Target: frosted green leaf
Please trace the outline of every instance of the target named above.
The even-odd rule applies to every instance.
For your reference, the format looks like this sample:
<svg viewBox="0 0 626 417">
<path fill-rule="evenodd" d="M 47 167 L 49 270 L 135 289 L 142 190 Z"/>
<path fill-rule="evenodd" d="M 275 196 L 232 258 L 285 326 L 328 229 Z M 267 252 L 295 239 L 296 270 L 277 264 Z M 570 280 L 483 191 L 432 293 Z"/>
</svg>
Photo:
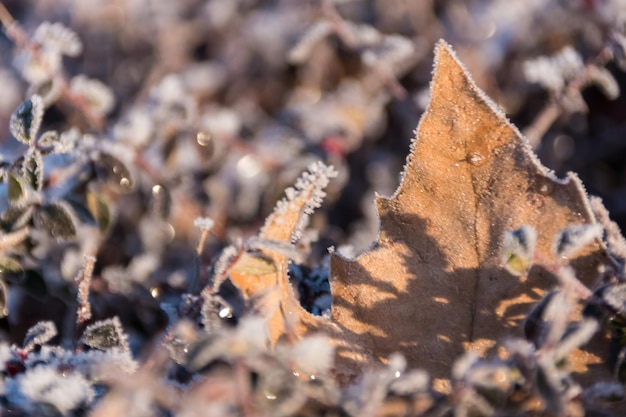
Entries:
<svg viewBox="0 0 626 417">
<path fill-rule="evenodd" d="M 40 128 L 44 112 L 44 104 L 42 98 L 36 94 L 31 97 L 20 104 L 20 105 L 12 115 L 10 121 L 10 130 L 13 136 L 18 140 L 26 144 L 32 143 Z"/>
<path fill-rule="evenodd" d="M 64 239 L 71 238 L 76 235 L 76 227 L 73 213 L 71 211 L 68 204 L 62 203 L 56 203 L 39 207 L 35 212 L 33 216 L 34 224 L 36 228 L 46 231 L 55 238 Z"/>
<path fill-rule="evenodd" d="M 524 225 L 516 230 L 505 232 L 504 243 L 502 253 L 502 263 L 511 274 L 518 276 L 525 275 L 532 265 L 534 256 L 537 238 L 537 233 L 534 228 L 528 225 Z"/>
<path fill-rule="evenodd" d="M 17 205 L 24 201 L 24 199 L 26 196 L 26 190 L 25 185 L 23 179 L 17 176 L 13 173 L 9 173 L 7 180 L 7 199 L 11 205 Z"/>
<path fill-rule="evenodd" d="M 124 332 L 119 318 L 116 316 L 106 320 L 99 321 L 87 327 L 80 341 L 83 344 L 95 349 L 103 350 L 107 350 L 115 348 L 119 348 L 125 350 L 129 350 L 127 339 L 127 336 Z"/>
<path fill-rule="evenodd" d="M 22 168 L 23 173 L 25 178 L 33 189 L 39 191 L 42 189 L 44 180 L 43 173 L 43 159 L 41 153 L 38 151 L 34 151 L 23 161 Z"/>
</svg>

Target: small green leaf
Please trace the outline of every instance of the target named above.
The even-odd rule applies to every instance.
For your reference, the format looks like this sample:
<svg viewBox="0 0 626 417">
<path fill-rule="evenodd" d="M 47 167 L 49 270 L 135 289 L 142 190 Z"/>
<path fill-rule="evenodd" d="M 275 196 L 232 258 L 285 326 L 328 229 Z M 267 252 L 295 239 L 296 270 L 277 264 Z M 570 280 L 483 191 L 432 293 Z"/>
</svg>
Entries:
<svg viewBox="0 0 626 417">
<path fill-rule="evenodd" d="M 10 121 L 10 128 L 11 132 L 16 139 L 26 144 L 31 144 L 38 132 L 43 118 L 44 110 L 44 104 L 42 98 L 36 94 L 31 97 L 20 104 L 20 105 L 12 115 Z"/>
<path fill-rule="evenodd" d="M 94 192 L 89 192 L 87 195 L 87 205 L 90 213 L 98 224 L 100 231 L 106 232 L 111 224 L 111 215 L 110 211 L 109 206 L 104 200 L 101 196 Z"/>
<path fill-rule="evenodd" d="M 33 221 L 36 228 L 47 231 L 52 236 L 59 239 L 65 239 L 74 237 L 76 234 L 76 227 L 73 213 L 71 211 L 68 204 L 64 203 L 56 203 L 38 207 L 33 216 Z"/>
<path fill-rule="evenodd" d="M 11 205 L 18 205 L 23 202 L 26 195 L 26 190 L 24 180 L 18 176 L 13 173 L 9 173 L 7 183 L 7 199 Z"/>
<path fill-rule="evenodd" d="M 130 171 L 122 161 L 110 154 L 102 152 L 95 162 L 97 175 L 116 190 L 119 192 L 128 192 L 132 186 L 132 181 Z"/>
<path fill-rule="evenodd" d="M 512 274 L 518 276 L 525 275 L 532 266 L 536 244 L 537 236 L 535 229 L 528 225 L 523 225 L 518 229 L 513 231 L 509 231 L 505 234 L 501 260 L 508 271 Z"/>
</svg>

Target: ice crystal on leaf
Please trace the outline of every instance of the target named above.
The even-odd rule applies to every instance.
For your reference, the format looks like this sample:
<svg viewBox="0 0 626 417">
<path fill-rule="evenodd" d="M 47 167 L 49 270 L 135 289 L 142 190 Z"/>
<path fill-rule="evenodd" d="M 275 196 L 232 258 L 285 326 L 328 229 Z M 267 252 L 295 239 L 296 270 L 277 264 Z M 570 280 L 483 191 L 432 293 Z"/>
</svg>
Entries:
<svg viewBox="0 0 626 417">
<path fill-rule="evenodd" d="M 94 323 L 86 328 L 80 340 L 81 343 L 95 349 L 106 350 L 116 348 L 128 351 L 129 349 L 127 337 L 117 316 L 112 318 Z"/>
<path fill-rule="evenodd" d="M 311 164 L 308 168 L 308 172 L 303 173 L 301 177 L 296 181 L 293 188 L 290 187 L 285 190 L 286 197 L 277 203 L 274 213 L 271 215 L 261 231 L 261 235 L 273 224 L 281 221 L 281 217 L 291 212 L 302 213 L 299 218 L 291 237 L 291 242 L 299 240 L 308 222 L 309 216 L 313 213 L 314 209 L 320 206 L 326 194 L 324 190 L 327 186 L 331 178 L 337 177 L 337 172 L 334 167 L 325 165 L 321 162 Z M 304 205 L 294 202 L 303 198 L 306 198 Z"/>
</svg>

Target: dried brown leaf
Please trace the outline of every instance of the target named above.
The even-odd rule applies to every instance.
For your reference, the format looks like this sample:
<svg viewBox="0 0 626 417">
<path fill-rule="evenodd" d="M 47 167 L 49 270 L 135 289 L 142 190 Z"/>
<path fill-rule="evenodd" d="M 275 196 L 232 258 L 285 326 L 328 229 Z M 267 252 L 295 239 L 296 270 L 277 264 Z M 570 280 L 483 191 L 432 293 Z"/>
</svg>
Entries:
<svg viewBox="0 0 626 417">
<path fill-rule="evenodd" d="M 348 379 L 355 376 L 370 361 L 384 361 L 393 351 L 403 351 L 410 365 L 427 369 L 443 388 L 454 359 L 469 348 L 483 355 L 495 349 L 495 343 L 509 336 L 521 336 L 521 322 L 529 309 L 556 282 L 541 267 L 532 268 L 529 276 L 518 279 L 505 270 L 500 259 L 505 232 L 527 224 L 538 230 L 536 254 L 549 262 L 554 260 L 551 247 L 555 235 L 567 226 L 596 223 L 580 180 L 573 173 L 561 180 L 540 164 L 519 132 L 474 83 L 447 43 L 441 42 L 437 46 L 430 105 L 421 119 L 401 184 L 392 198 L 377 198 L 376 203 L 381 222 L 379 237 L 373 248 L 353 262 L 335 255 L 331 263 L 331 281 L 333 297 L 332 321 L 339 329 L 336 335 L 339 355 L 338 372 Z M 595 241 L 571 260 L 584 284 L 591 286 L 597 278 L 597 266 L 607 260 L 601 242 Z M 578 352 L 572 364 L 578 372 L 586 372 L 589 364 L 602 362 L 600 358 L 589 352 Z"/>
<path fill-rule="evenodd" d="M 392 198 L 377 197 L 376 203 L 381 223 L 378 239 L 369 251 L 352 261 L 334 254 L 331 263 L 332 313 L 330 319 L 313 317 L 299 306 L 292 293 L 286 274 L 287 257 L 283 254 L 265 252 L 275 263 L 277 272 L 255 277 L 233 268 L 230 277 L 248 298 L 262 289 L 278 285 L 283 288 L 281 308 L 270 321 L 270 333 L 273 343 L 286 334 L 301 335 L 322 331 L 328 334 L 337 349 L 336 374 L 341 382 L 354 380 L 364 368 L 386 360 L 393 352 L 402 351 L 411 367 L 425 368 L 434 377 L 438 388 L 445 390 L 453 361 L 468 349 L 483 355 L 496 353 L 496 343 L 510 336 L 522 336 L 521 322 L 530 309 L 556 282 L 544 268 L 534 266 L 527 276 L 519 278 L 510 274 L 500 262 L 505 232 L 528 224 L 537 230 L 536 255 L 547 262 L 555 261 L 551 246 L 555 235 L 568 226 L 596 223 L 580 180 L 573 173 L 560 180 L 539 162 L 520 133 L 474 83 L 447 43 L 441 42 L 437 45 L 430 103 L 418 127 L 401 184 Z M 268 220 L 260 238 L 288 242 L 296 232 L 308 198 L 305 192 L 292 199 L 288 210 L 277 210 Z M 602 242 L 594 241 L 569 260 L 582 282 L 589 287 L 595 283 L 599 265 L 608 261 Z M 571 358 L 573 369 L 587 379 L 608 376 L 601 356 L 591 351 L 575 351 Z"/>
</svg>

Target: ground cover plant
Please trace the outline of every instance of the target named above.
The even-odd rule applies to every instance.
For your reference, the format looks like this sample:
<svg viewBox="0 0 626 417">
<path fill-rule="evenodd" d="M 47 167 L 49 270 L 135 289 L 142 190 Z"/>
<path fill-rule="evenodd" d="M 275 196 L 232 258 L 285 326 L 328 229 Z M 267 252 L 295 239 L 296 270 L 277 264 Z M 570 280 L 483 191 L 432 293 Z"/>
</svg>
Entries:
<svg viewBox="0 0 626 417">
<path fill-rule="evenodd" d="M 139 0 L 130 2 L 50 0 L 0 3 L 1 40 L 0 271 L 0 410 L 10 416 L 617 416 L 625 414 L 626 297 L 622 183 L 625 179 L 622 98 L 625 3 L 618 1 L 573 1 L 537 0 L 516 4 L 505 1 L 265 1 L 225 0 L 170 2 Z"/>
</svg>

